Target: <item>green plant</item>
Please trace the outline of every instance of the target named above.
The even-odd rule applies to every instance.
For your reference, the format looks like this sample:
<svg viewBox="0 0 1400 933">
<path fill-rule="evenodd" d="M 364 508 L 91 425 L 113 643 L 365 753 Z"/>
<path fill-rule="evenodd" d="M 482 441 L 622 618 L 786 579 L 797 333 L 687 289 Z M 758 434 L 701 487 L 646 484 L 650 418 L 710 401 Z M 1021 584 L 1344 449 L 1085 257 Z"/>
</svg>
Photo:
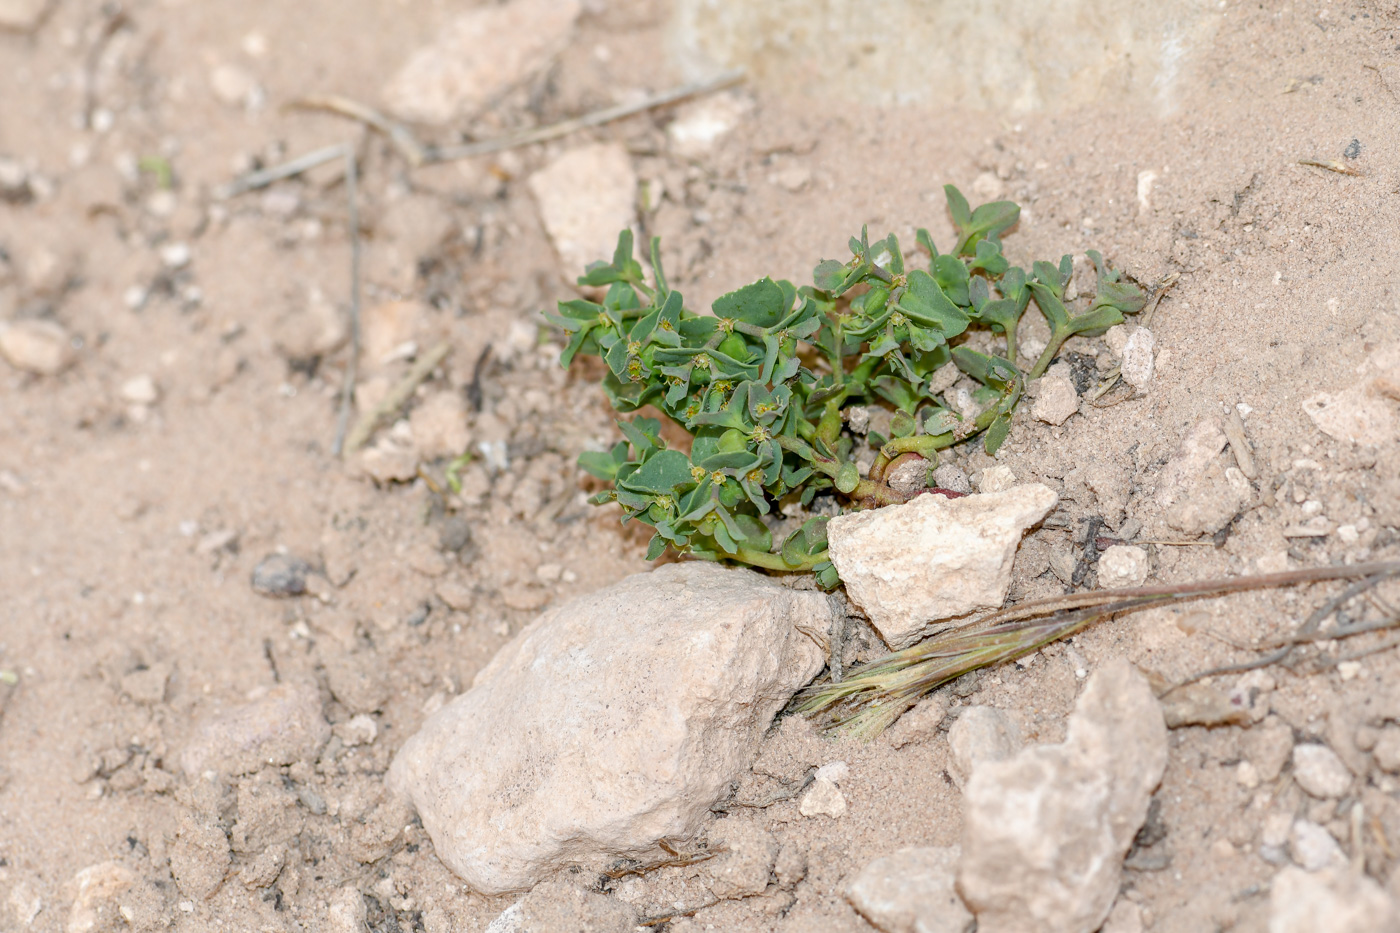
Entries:
<svg viewBox="0 0 1400 933">
<path fill-rule="evenodd" d="M 616 411 L 630 413 L 649 405 L 689 432 L 689 452 L 666 445 L 655 417 L 618 421 L 625 438 L 608 451 L 584 453 L 579 466 L 610 485 L 592 501 L 620 503 L 626 521 L 635 519 L 655 528 L 647 557 L 658 558 L 669 547 L 707 559 L 730 559 L 777 571 L 812 571 L 826 588 L 839 582 L 826 553 L 825 517 L 811 516 L 774 548 L 775 505 L 799 512 L 819 495 L 836 495 L 858 508 L 902 503 L 921 490 L 895 489 L 886 481 L 901 464 L 937 464 L 937 451 L 980 435 L 989 454 L 1006 439 L 1026 378 L 1015 365 L 1017 324 L 1032 299 L 1052 326 L 1051 342 L 1030 375 L 1038 376 L 1069 335 L 1108 327 L 1144 306 L 1144 293 L 1105 268 L 1098 253 L 1090 253 L 1099 273 L 1099 288 L 1086 314 L 1071 315 L 1064 302 L 1073 262 L 1035 262 L 1030 276 L 1003 256 L 1001 235 L 1017 223 L 1020 208 L 1004 200 L 972 208 L 951 184 L 944 188 L 957 239 L 950 253 L 939 253 L 926 229 L 917 230 L 917 243 L 929 254 L 928 268 L 909 268 L 895 235 L 871 243 L 866 232 L 850 240 L 851 260 L 819 262 L 812 287 L 764 278 L 715 300 L 712 316 L 694 313 L 667 283 L 656 238 L 650 244 L 651 285 L 633 252 L 632 234 L 622 231 L 612 261 L 592 263 L 578 284 L 605 290 L 600 302 L 580 298 L 559 303 L 557 314 L 546 314 L 569 338 L 560 360 L 566 368 L 578 354 L 600 356 L 607 366 L 602 385 Z M 978 382 L 976 413 L 964 418 L 941 398 L 949 365 Z M 863 438 L 846 427 L 852 406 L 879 405 L 891 412 L 887 436 L 873 432 Z M 1005 337 L 1005 355 L 983 352 L 968 344 L 967 332 L 976 326 Z M 863 457 L 871 463 L 864 476 L 856 463 Z"/>
</svg>

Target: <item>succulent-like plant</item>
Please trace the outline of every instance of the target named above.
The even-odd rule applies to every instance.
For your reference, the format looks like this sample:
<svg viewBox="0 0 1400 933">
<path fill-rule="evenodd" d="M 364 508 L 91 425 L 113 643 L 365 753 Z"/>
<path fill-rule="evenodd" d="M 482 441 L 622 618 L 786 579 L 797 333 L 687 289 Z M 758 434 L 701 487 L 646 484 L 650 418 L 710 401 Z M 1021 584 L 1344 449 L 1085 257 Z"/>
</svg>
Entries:
<svg viewBox="0 0 1400 933">
<path fill-rule="evenodd" d="M 808 507 L 818 495 L 835 495 L 856 508 L 901 503 L 922 491 L 887 483 L 897 464 L 926 464 L 929 479 L 939 451 L 979 435 L 989 454 L 1005 441 L 1027 377 L 1016 367 L 1016 330 L 1032 299 L 1051 326 L 1051 340 L 1029 376 L 1040 376 L 1068 336 L 1105 329 L 1144 307 L 1146 294 L 1105 267 L 1099 254 L 1091 252 L 1100 285 L 1085 314 L 1072 315 L 1064 299 L 1073 261 L 1035 262 L 1029 275 L 1004 257 L 1000 236 L 1018 222 L 1019 206 L 1003 200 L 973 208 L 951 184 L 944 190 L 957 237 L 951 252 L 939 253 L 926 229 L 917 230 L 917 243 L 928 253 L 928 268 L 906 268 L 906 258 L 894 234 L 871 243 L 866 230 L 850 241 L 851 259 L 818 263 L 811 287 L 765 278 L 716 299 L 710 316 L 692 312 L 666 280 L 657 239 L 650 241 L 651 284 L 647 283 L 629 231 L 621 232 L 612 261 L 592 263 L 578 284 L 603 291 L 599 302 L 582 298 L 562 302 L 548 318 L 569 336 L 560 361 L 567 367 L 578 354 L 600 356 L 608 367 L 602 385 L 616 411 L 630 413 L 650 405 L 692 435 L 689 452 L 665 444 L 657 418 L 618 421 L 624 437 L 609 451 L 583 453 L 579 466 L 610 485 L 592 501 L 620 503 L 625 517 L 654 527 L 648 558 L 660 557 L 668 547 L 707 559 L 730 559 L 775 571 L 812 571 L 826 588 L 839 582 L 826 553 L 825 516 L 810 517 L 774 548 L 776 515 Z M 950 365 L 976 382 L 975 411 L 959 413 L 946 397 Z M 875 405 L 889 409 L 888 435 L 850 430 L 850 408 Z M 1005 338 L 1005 355 L 982 352 L 967 344 L 966 333 L 979 326 Z"/>
</svg>

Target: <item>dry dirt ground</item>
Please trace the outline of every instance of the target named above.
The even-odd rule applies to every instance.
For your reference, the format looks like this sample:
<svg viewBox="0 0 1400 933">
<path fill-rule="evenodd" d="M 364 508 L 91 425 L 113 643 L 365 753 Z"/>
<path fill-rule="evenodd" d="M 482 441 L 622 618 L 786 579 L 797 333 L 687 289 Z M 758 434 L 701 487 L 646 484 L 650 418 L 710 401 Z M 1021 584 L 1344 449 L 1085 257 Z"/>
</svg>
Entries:
<svg viewBox="0 0 1400 933">
<path fill-rule="evenodd" d="M 481 931 L 511 900 L 471 894 L 438 861 L 420 827 L 395 823 L 380 782 L 395 748 L 539 609 L 641 570 L 645 542 L 586 504 L 573 461 L 580 450 L 612 441 L 611 413 L 586 376 L 557 368 L 557 336 L 539 328 L 538 310 L 571 293 L 524 180 L 554 154 L 588 136 L 625 143 L 640 175 L 666 192 L 643 226 L 663 237 L 673 281 L 696 307 L 766 273 L 802 281 L 864 223 L 912 241 L 916 225 L 950 236 L 940 185 L 1019 200 L 1026 214 L 1006 243 L 1013 262 L 1096 247 L 1146 282 L 1181 274 L 1156 313 L 1157 375 L 1148 393 L 1101 409 L 1087 405 L 1059 429 L 1020 415 L 1000 461 L 1064 494 L 1059 515 L 1023 547 L 1013 597 L 1063 591 L 1052 564 L 1074 554 L 1079 521 L 1106 509 L 1084 479 L 1098 465 L 1118 471 L 1142 541 L 1174 538 L 1151 503 L 1152 479 L 1190 426 L 1241 405 L 1259 471 L 1252 502 L 1221 547 L 1149 544 L 1154 582 L 1400 555 L 1378 498 L 1396 478 L 1397 445 L 1358 449 L 1319 434 L 1300 405 L 1312 393 L 1349 386 L 1367 355 L 1398 337 L 1400 15 L 1386 2 L 1230 4 L 1173 117 L 1105 106 L 1015 121 L 936 109 L 864 109 L 747 87 L 748 115 L 708 156 L 690 161 L 668 151 L 663 109 L 563 141 L 466 162 L 411 171 L 383 140 L 342 119 L 280 106 L 314 91 L 373 101 L 390 72 L 452 14 L 449 4 L 60 0 L 32 34 L 0 33 L 0 155 L 13 161 L 0 198 L 0 319 L 50 318 L 73 338 L 74 364 L 51 378 L 0 370 L 0 929 L 318 930 L 360 898 L 371 930 Z M 1363 711 L 1400 673 L 1393 650 L 1345 666 L 1274 672 L 1259 692 L 1271 718 L 1257 725 L 1177 728 L 1149 843 L 1129 860 L 1122 894 L 1150 930 L 1264 929 L 1277 854 L 1264 837 L 1271 815 L 1306 815 L 1382 883 L 1400 889 L 1400 783 L 1377 765 Z M 750 796 L 835 758 L 850 763 L 844 817 L 803 819 L 792 801 L 729 818 L 759 820 L 807 862 L 803 880 L 699 911 L 690 923 L 713 930 L 870 930 L 842 896 L 845 880 L 872 858 L 902 846 L 956 844 L 961 814 L 941 732 L 907 744 L 825 739 L 801 718 L 784 719 L 739 791 Z M 1083 671 L 1119 654 L 1166 679 L 1253 655 L 1236 647 L 1290 631 L 1332 588 L 1243 596 L 1113 620 L 1023 663 L 952 685 L 943 700 L 1005 708 L 1030 742 L 1059 740 Z M 263 192 L 220 202 L 212 192 L 239 172 L 345 139 L 359 142 L 366 321 L 379 355 L 365 354 L 362 403 L 408 369 L 389 349 L 447 339 L 452 354 L 416 396 L 408 425 L 386 429 L 428 449 L 423 480 L 378 483 L 332 456 L 350 256 L 342 172 L 332 165 Z M 661 45 L 661 9 L 644 0 L 585 10 L 574 41 L 545 77 L 499 103 L 477 135 L 554 120 L 678 82 Z M 222 784 L 186 775 L 181 756 L 208 715 L 303 680 L 315 684 L 334 735 L 316 754 Z M 1327 739 L 1357 775 L 1344 800 L 1312 800 L 1270 761 L 1264 735 Z M 249 586 L 255 564 L 281 550 L 312 564 L 308 596 L 271 600 Z M 678 870 L 613 886 L 649 914 L 700 894 Z M 496 452 L 466 468 L 462 496 L 443 494 L 444 469 L 464 444 Z M 1320 515 L 1357 532 L 1286 539 L 1284 529 Z M 125 917 L 93 888 L 124 886 Z M 1354 175 L 1299 165 L 1301 159 L 1340 160 Z M 1138 203 L 1139 174 L 1157 173 L 1147 205 Z M 1096 356 L 1102 343 L 1080 339 L 1069 349 Z M 1364 644 L 1329 645 L 1332 659 Z"/>
</svg>

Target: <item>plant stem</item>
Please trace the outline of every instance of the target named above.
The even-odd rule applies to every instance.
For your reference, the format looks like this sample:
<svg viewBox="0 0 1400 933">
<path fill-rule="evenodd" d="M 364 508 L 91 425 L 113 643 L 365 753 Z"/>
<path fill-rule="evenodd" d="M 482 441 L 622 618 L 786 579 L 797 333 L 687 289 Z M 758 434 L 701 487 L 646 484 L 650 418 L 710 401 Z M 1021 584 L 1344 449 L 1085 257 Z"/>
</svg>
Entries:
<svg viewBox="0 0 1400 933">
<path fill-rule="evenodd" d="M 754 550 L 740 546 L 735 554 L 730 558 L 764 569 L 785 572 L 807 572 L 828 559 L 828 552 L 824 550 L 815 555 L 810 556 L 796 566 L 789 565 L 780 554 Z"/>
</svg>

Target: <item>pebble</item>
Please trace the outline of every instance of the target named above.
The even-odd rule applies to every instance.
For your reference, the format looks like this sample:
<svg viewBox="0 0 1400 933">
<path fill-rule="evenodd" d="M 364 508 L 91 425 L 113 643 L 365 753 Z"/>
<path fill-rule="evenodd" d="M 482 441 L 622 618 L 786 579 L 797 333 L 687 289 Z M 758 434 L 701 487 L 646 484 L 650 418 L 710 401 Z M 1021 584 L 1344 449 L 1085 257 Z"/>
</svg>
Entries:
<svg viewBox="0 0 1400 933">
<path fill-rule="evenodd" d="M 1268 933 L 1387 933 L 1400 927 L 1400 917 L 1395 900 L 1373 880 L 1358 871 L 1340 867 L 1310 873 L 1287 866 L 1275 876 L 1270 886 Z"/>
<path fill-rule="evenodd" d="M 459 611 L 467 611 L 475 604 L 476 600 L 473 590 L 469 587 L 459 582 L 451 580 L 444 580 L 437 585 L 435 592 L 439 599 L 451 609 Z"/>
<path fill-rule="evenodd" d="M 1157 502 L 1166 512 L 1167 524 L 1187 535 L 1213 534 L 1225 527 L 1253 498 L 1253 489 L 1245 475 L 1235 466 L 1226 467 L 1219 455 L 1226 446 L 1227 438 L 1219 422 L 1213 419 L 1205 419 L 1192 427 L 1183 438 L 1178 448 L 1159 474 L 1156 494 Z"/>
<path fill-rule="evenodd" d="M 562 867 L 584 860 L 653 851 L 661 838 L 688 838 L 713 817 L 709 809 L 749 765 L 775 714 L 826 664 L 825 634 L 831 630 L 831 606 L 820 592 L 791 590 L 751 571 L 698 562 L 665 565 L 558 606 L 531 622 L 477 675 L 472 688 L 432 715 L 402 747 L 389 769 L 388 786 L 415 805 L 439 858 L 478 893 L 503 893 L 524 889 Z M 522 785 L 521 773 L 536 775 Z"/>
<path fill-rule="evenodd" d="M 333 727 L 333 734 L 339 738 L 344 746 L 349 747 L 373 744 L 377 737 L 378 727 L 375 721 L 369 714 L 360 713 Z"/>
<path fill-rule="evenodd" d="M 666 131 L 671 150 L 684 158 L 694 158 L 712 151 L 721 138 L 729 134 L 752 108 L 750 100 L 740 93 L 730 92 L 710 95 L 676 108 L 676 116 L 668 125 Z"/>
<path fill-rule="evenodd" d="M 934 485 L 939 488 L 966 494 L 972 492 L 972 487 L 967 473 L 963 468 L 954 463 L 945 463 L 938 466 L 934 472 Z"/>
<path fill-rule="evenodd" d="M 310 565 L 300 558 L 290 554 L 272 553 L 263 558 L 254 568 L 251 579 L 252 588 L 260 595 L 273 598 L 286 598 L 299 596 L 305 593 L 307 588 L 307 576 L 311 571 Z"/>
<path fill-rule="evenodd" d="M 1296 819 L 1292 825 L 1289 837 L 1289 847 L 1293 860 L 1301 867 L 1308 871 L 1317 871 L 1329 867 L 1345 867 L 1347 860 L 1339 844 L 1327 829 L 1314 822 L 1304 819 Z"/>
<path fill-rule="evenodd" d="M 215 96 L 223 103 L 231 106 L 252 108 L 259 104 L 263 95 L 254 76 L 244 69 L 234 65 L 222 64 L 212 69 L 209 76 L 209 84 Z"/>
<path fill-rule="evenodd" d="M 1067 368 L 1060 369 L 1062 364 L 1058 364 L 1037 382 L 1037 396 L 1030 412 L 1038 420 L 1053 425 L 1062 425 L 1069 417 L 1077 412 L 1079 407 L 1079 397 Z"/>
<path fill-rule="evenodd" d="M 958 889 L 985 930 L 1096 930 L 1104 922 L 1119 891 L 1123 859 L 1145 821 L 1152 792 L 1160 781 L 1167 762 L 1167 733 L 1160 708 L 1146 679 L 1124 659 L 1103 664 L 1088 680 L 1070 718 L 1065 743 L 1028 747 L 1005 761 L 981 763 L 966 784 L 964 795 L 963 859 L 958 874 Z"/>
<path fill-rule="evenodd" d="M 386 85 L 383 96 L 391 111 L 408 120 L 440 125 L 472 116 L 545 67 L 568 43 L 581 8 L 579 0 L 513 0 L 505 4 L 488 4 L 462 14 L 438 32 L 436 40 L 414 52 Z"/>
<path fill-rule="evenodd" d="M 0 321 L 0 354 L 16 369 L 40 375 L 55 375 L 63 371 L 74 360 L 71 338 L 61 326 L 51 321 L 26 319 L 7 323 Z"/>
<path fill-rule="evenodd" d="M 897 649 L 914 643 L 945 620 L 979 609 L 1001 607 L 1009 590 L 1013 560 L 1024 530 L 1044 518 L 1059 500 L 1057 494 L 1042 484 L 1027 484 L 996 493 L 950 499 L 936 495 L 922 495 L 904 505 L 844 514 L 831 519 L 827 528 L 830 555 L 851 599 L 864 611 L 887 644 Z"/>
<path fill-rule="evenodd" d="M 1291 727 L 1277 716 L 1270 716 L 1260 724 L 1246 731 L 1242 737 L 1243 752 L 1256 769 L 1262 782 L 1271 782 L 1277 778 L 1291 755 L 1293 746 L 1293 736 Z"/>
<path fill-rule="evenodd" d="M 799 812 L 805 817 L 825 816 L 834 819 L 844 816 L 847 810 L 847 803 L 836 783 L 828 778 L 817 777 L 812 783 L 799 803 Z"/>
<path fill-rule="evenodd" d="M 120 388 L 120 395 L 123 400 L 131 404 L 152 405 L 159 399 L 159 389 L 155 381 L 150 375 L 142 374 L 124 381 Z"/>
<path fill-rule="evenodd" d="M 530 176 L 528 185 L 536 202 L 543 224 L 557 251 L 563 275 L 570 281 L 583 274 L 585 267 L 594 261 L 611 261 L 619 232 L 635 223 L 636 175 L 627 151 L 620 143 L 584 145 L 567 151 Z"/>
<path fill-rule="evenodd" d="M 1017 477 L 1009 466 L 999 464 L 987 468 L 983 470 L 978 482 L 978 491 L 984 493 L 999 493 L 1013 488 L 1017 482 Z"/>
<path fill-rule="evenodd" d="M 439 531 L 439 546 L 442 551 L 450 553 L 456 553 L 461 552 L 471 544 L 473 539 L 473 533 L 472 522 L 460 515 L 451 515 L 442 522 Z"/>
<path fill-rule="evenodd" d="M 973 927 L 974 918 L 955 891 L 955 872 L 960 856 L 960 848 L 954 847 L 916 847 L 904 848 L 871 861 L 851 880 L 846 889 L 846 897 L 862 916 L 883 933 L 965 933 Z"/>
<path fill-rule="evenodd" d="M 1383 446 L 1400 434 L 1400 421 L 1385 400 L 1369 393 L 1364 386 L 1355 386 L 1336 393 L 1320 392 L 1302 401 L 1303 410 L 1321 432 L 1335 439 L 1361 446 Z"/>
<path fill-rule="evenodd" d="M 1351 788 L 1352 774 L 1343 762 L 1331 748 L 1317 743 L 1304 743 L 1294 746 L 1292 754 L 1294 777 L 1301 788 L 1314 797 L 1325 799 L 1341 798 Z"/>
<path fill-rule="evenodd" d="M 1143 585 L 1147 579 L 1150 570 L 1148 554 L 1143 548 L 1129 545 L 1113 545 L 1101 554 L 1097 566 L 1098 583 L 1101 588 L 1136 587 Z"/>
<path fill-rule="evenodd" d="M 1152 380 L 1154 373 L 1154 353 L 1155 339 L 1153 333 L 1148 329 L 1139 327 L 1130 334 L 1125 342 L 1121 356 L 1121 375 L 1124 382 L 1141 391 L 1146 390 Z"/>
<path fill-rule="evenodd" d="M 265 764 L 286 765 L 312 758 L 330 736 L 331 730 L 322 713 L 320 691 L 313 683 L 282 683 L 258 698 L 206 719 L 195 731 L 194 737 L 179 755 L 180 769 L 191 779 L 209 771 L 235 776 L 260 770 Z"/>
<path fill-rule="evenodd" d="M 968 780 L 981 762 L 1005 760 L 1021 749 L 1022 741 L 1019 726 L 1008 714 L 997 708 L 986 706 L 972 706 L 964 708 L 948 731 L 948 741 L 952 756 L 951 775 L 960 787 Z"/>
<path fill-rule="evenodd" d="M 178 241 L 162 245 L 159 250 L 159 256 L 163 265 L 172 270 L 178 270 L 188 265 L 192 259 L 192 250 L 188 244 Z"/>
<path fill-rule="evenodd" d="M 364 897 L 354 885 L 345 885 L 336 892 L 325 915 L 325 920 L 327 933 L 362 933 L 366 928 L 367 909 Z"/>
<path fill-rule="evenodd" d="M 885 480 L 887 485 L 906 496 L 911 495 L 927 487 L 928 483 L 929 463 L 925 459 L 912 458 L 902 462 L 886 473 Z"/>
<path fill-rule="evenodd" d="M 1377 766 L 1388 773 L 1395 774 L 1400 773 L 1400 727 L 1393 725 L 1387 725 L 1380 732 L 1372 751 Z"/>
<path fill-rule="evenodd" d="M 222 884 L 233 860 L 227 836 L 217 821 L 207 816 L 186 812 L 179 818 L 173 843 L 170 848 L 169 860 L 171 872 L 181 893 L 192 900 L 201 901 L 212 895 Z"/>
</svg>

